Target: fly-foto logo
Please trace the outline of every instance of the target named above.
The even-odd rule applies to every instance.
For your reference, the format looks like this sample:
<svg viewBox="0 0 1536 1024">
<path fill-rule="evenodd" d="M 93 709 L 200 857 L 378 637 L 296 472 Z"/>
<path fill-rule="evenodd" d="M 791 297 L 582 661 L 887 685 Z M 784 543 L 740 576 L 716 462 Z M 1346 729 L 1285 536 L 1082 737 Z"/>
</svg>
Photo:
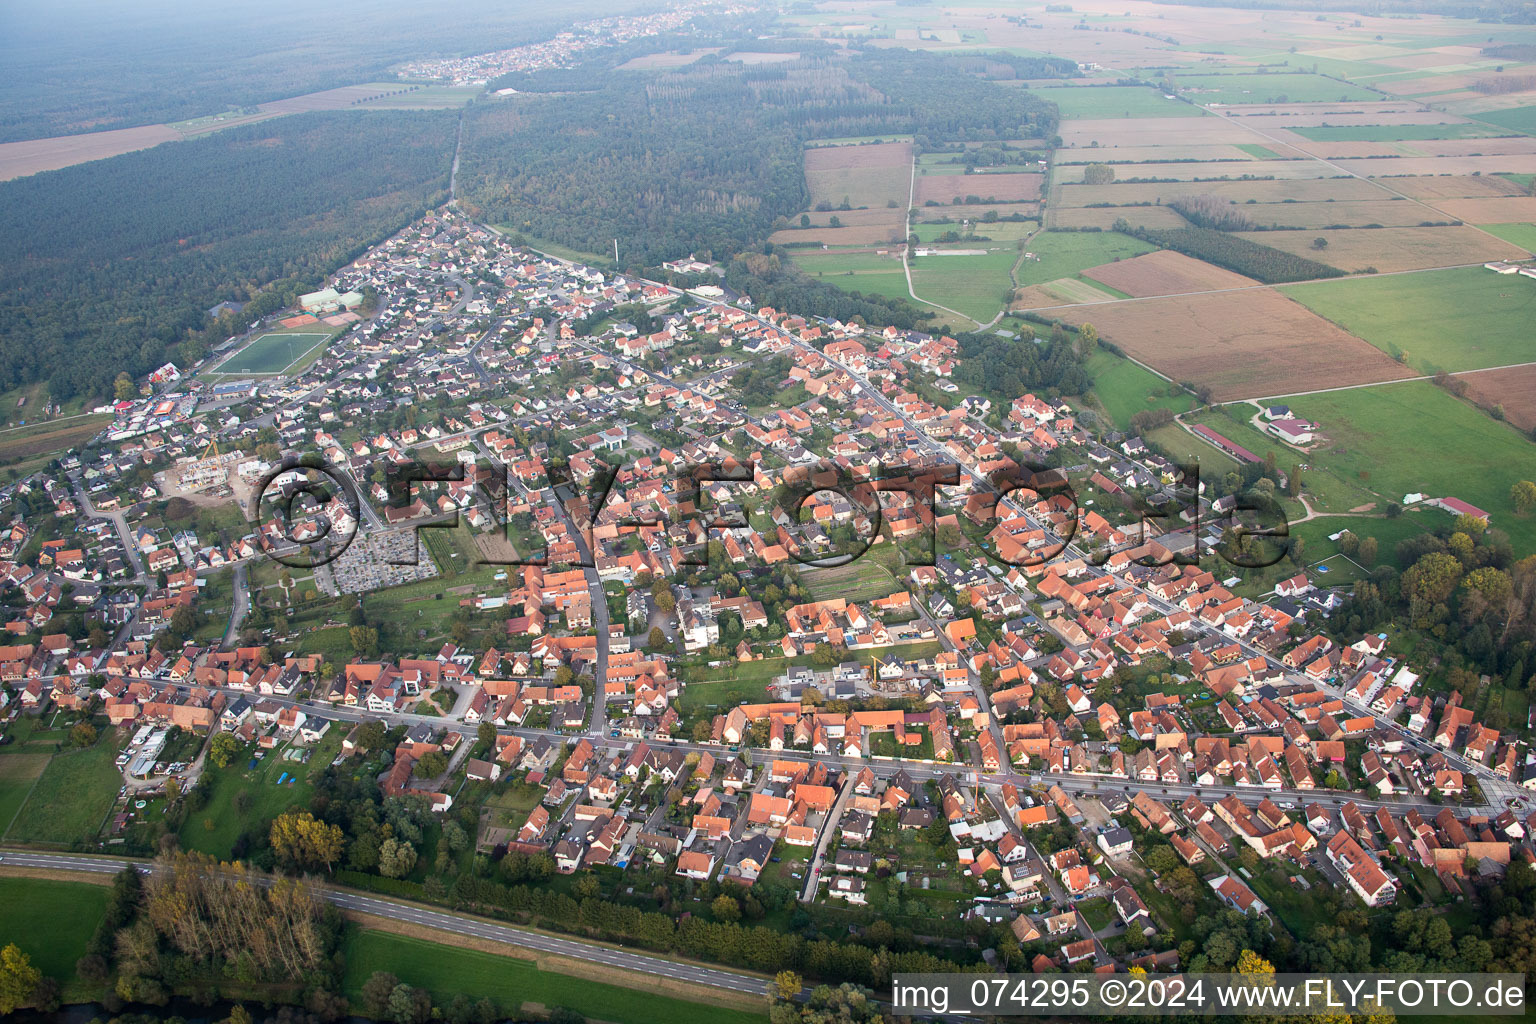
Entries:
<svg viewBox="0 0 1536 1024">
<path fill-rule="evenodd" d="M 735 459 L 684 466 L 663 477 L 635 475 L 632 467 L 574 466 L 565 460 L 385 461 L 354 470 L 311 456 L 288 458 L 268 472 L 257 489 L 256 516 L 268 556 L 292 568 L 310 568 L 340 558 L 362 529 L 389 531 L 456 528 L 463 519 L 505 531 L 507 555 L 480 552 L 474 564 L 594 567 L 602 540 L 630 535 L 679 551 L 681 565 L 707 565 L 712 547 L 729 535 L 740 545 L 782 551 L 785 558 L 812 567 L 843 566 L 864 556 L 882 535 L 899 542 L 907 566 L 932 566 L 952 553 L 981 554 L 1002 565 L 1033 570 L 1063 557 L 1103 566 L 1119 551 L 1138 566 L 1195 565 L 1210 554 L 1240 568 L 1265 568 L 1285 558 L 1291 548 L 1284 508 L 1272 492 L 1255 488 L 1222 497 L 1219 512 L 1201 498 L 1198 465 L 1180 466 L 1176 484 L 1152 494 L 1101 495 L 1099 508 L 1084 507 L 1067 470 L 1034 465 L 1012 467 L 980 477 L 949 461 L 858 465 L 832 459 L 771 470 L 754 460 Z M 360 491 L 353 472 L 365 472 L 378 509 Z M 421 544 L 415 543 L 410 557 L 393 559 L 394 564 L 416 564 Z M 565 538 L 552 556 L 550 535 Z M 627 500 L 614 500 L 622 481 Z M 539 522 L 528 510 L 547 509 Z"/>
</svg>

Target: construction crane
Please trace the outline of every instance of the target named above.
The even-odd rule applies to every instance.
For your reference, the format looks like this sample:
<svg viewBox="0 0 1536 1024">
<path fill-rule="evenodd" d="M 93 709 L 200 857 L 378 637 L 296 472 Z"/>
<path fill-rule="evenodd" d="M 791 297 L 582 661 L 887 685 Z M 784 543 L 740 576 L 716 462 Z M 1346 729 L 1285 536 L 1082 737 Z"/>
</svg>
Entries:
<svg viewBox="0 0 1536 1024">
<path fill-rule="evenodd" d="M 211 457 L 218 457 L 221 453 L 216 439 L 211 439 L 199 457 L 199 461 L 205 460 Z"/>
</svg>

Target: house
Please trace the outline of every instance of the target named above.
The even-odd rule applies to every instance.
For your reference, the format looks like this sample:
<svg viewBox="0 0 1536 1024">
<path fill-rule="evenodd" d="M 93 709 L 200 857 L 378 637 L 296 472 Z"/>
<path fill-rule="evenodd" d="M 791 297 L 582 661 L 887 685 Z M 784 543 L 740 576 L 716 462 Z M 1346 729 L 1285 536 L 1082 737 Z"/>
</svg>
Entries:
<svg viewBox="0 0 1536 1024">
<path fill-rule="evenodd" d="M 1132 836 L 1128 829 L 1121 827 L 1115 827 L 1099 834 L 1096 841 L 1098 846 L 1106 854 L 1112 856 L 1119 856 L 1129 853 L 1133 847 Z"/>
</svg>

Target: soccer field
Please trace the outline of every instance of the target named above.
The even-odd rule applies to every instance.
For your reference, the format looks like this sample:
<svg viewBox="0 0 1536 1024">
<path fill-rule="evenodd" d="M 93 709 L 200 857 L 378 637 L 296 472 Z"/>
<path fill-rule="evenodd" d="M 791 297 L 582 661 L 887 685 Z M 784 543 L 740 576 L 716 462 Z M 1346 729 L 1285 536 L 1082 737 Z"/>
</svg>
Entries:
<svg viewBox="0 0 1536 1024">
<path fill-rule="evenodd" d="M 280 372 L 331 336 L 327 333 L 272 333 L 263 335 L 217 367 L 217 372 L 225 374 L 271 374 Z"/>
</svg>

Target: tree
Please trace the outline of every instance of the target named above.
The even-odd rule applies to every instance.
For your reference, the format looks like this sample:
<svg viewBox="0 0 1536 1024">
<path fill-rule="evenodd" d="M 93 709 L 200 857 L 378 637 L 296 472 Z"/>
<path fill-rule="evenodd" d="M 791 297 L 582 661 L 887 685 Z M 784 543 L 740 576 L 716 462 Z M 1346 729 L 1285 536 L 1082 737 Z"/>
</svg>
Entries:
<svg viewBox="0 0 1536 1024">
<path fill-rule="evenodd" d="M 214 737 L 210 744 L 208 755 L 209 760 L 218 768 L 228 768 L 241 745 L 232 734 L 221 732 Z"/>
<path fill-rule="evenodd" d="M 138 395 L 138 389 L 127 372 L 120 372 L 114 381 L 114 395 L 118 401 L 130 401 Z"/>
<path fill-rule="evenodd" d="M 389 996 L 387 1006 L 387 1016 L 397 1024 L 423 1024 L 432 1017 L 432 1006 L 430 992 L 402 983 L 396 986 Z"/>
<path fill-rule="evenodd" d="M 494 744 L 497 736 L 495 725 L 490 721 L 482 721 L 477 728 L 477 743 L 488 746 Z"/>
<path fill-rule="evenodd" d="M 1375 566 L 1378 556 L 1378 540 L 1374 537 L 1367 537 L 1360 541 L 1357 552 L 1357 557 L 1361 564 L 1368 568 Z"/>
<path fill-rule="evenodd" d="M 417 778 L 432 779 L 442 775 L 447 770 L 448 762 L 446 755 L 439 751 L 430 751 L 417 760 L 413 773 Z"/>
<path fill-rule="evenodd" d="M 1115 172 L 1113 167 L 1102 163 L 1093 163 L 1086 166 L 1083 173 L 1083 183 L 1089 185 L 1104 185 L 1115 181 Z"/>
<path fill-rule="evenodd" d="M 315 819 L 312 813 L 305 811 L 301 813 L 289 811 L 274 819 L 269 834 L 270 843 L 277 857 L 291 866 L 302 869 L 323 867 L 328 871 L 340 857 L 344 848 L 344 835 L 340 827 Z"/>
<path fill-rule="evenodd" d="M 736 898 L 728 894 L 721 894 L 715 898 L 711 905 L 711 913 L 717 922 L 734 923 L 741 919 L 741 907 Z"/>
<path fill-rule="evenodd" d="M 349 630 L 349 639 L 354 652 L 359 655 L 368 655 L 377 651 L 379 638 L 377 629 L 366 626 L 352 626 Z"/>
<path fill-rule="evenodd" d="M 8 1014 L 30 1001 L 42 976 L 40 971 L 30 965 L 30 957 L 12 942 L 0 950 L 0 1014 Z"/>
<path fill-rule="evenodd" d="M 417 853 L 414 847 L 407 841 L 391 837 L 384 840 L 380 846 L 378 867 L 381 874 L 387 877 L 400 878 L 410 873 L 415 867 L 417 860 Z"/>
<path fill-rule="evenodd" d="M 1512 485 L 1510 493 L 1511 501 L 1517 513 L 1524 514 L 1536 507 L 1536 482 L 1528 480 L 1521 480 Z"/>
<path fill-rule="evenodd" d="M 72 745 L 82 748 L 89 747 L 95 744 L 98 735 L 95 726 L 88 722 L 81 721 L 70 730 L 70 738 Z"/>
<path fill-rule="evenodd" d="M 1320 251 L 1327 249 L 1329 242 L 1327 238 L 1322 236 L 1316 236 L 1311 243 L 1311 249 Z"/>
<path fill-rule="evenodd" d="M 800 993 L 803 987 L 803 978 L 797 973 L 790 970 L 785 970 L 777 973 L 772 983 L 771 994 L 782 1000 L 790 1000 L 796 998 Z"/>
</svg>

